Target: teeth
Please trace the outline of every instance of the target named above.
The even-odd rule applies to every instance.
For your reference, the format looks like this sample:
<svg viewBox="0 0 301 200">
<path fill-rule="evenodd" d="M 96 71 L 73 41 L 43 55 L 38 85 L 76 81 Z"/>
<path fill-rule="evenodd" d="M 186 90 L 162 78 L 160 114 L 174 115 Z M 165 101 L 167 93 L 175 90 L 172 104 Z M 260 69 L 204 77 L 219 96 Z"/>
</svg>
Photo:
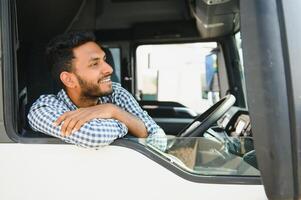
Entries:
<svg viewBox="0 0 301 200">
<path fill-rule="evenodd" d="M 110 77 L 104 79 L 99 83 L 107 83 L 111 81 Z"/>
</svg>

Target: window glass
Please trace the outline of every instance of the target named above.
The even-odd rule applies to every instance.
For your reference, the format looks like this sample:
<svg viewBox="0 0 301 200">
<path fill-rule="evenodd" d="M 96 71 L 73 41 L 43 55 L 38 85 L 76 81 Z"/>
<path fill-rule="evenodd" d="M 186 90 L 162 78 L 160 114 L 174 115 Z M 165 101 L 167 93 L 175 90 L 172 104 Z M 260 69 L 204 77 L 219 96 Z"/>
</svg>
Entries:
<svg viewBox="0 0 301 200">
<path fill-rule="evenodd" d="M 153 45 L 142 45 L 137 48 L 136 55 L 136 67 L 137 87 L 136 96 L 139 96 L 141 100 L 164 101 L 172 101 L 180 103 L 185 106 L 192 109 L 198 113 L 202 113 L 203 112 L 220 99 L 220 91 L 218 71 L 218 52 L 217 43 L 213 42 L 208 42 L 206 43 L 196 43 Z"/>
<path fill-rule="evenodd" d="M 193 174 L 206 175 L 213 175 L 256 176 L 260 176 L 260 172 L 257 168 L 257 163 L 256 161 L 252 138 L 248 137 L 243 137 L 232 139 L 228 141 L 221 141 L 212 136 L 205 135 L 204 137 L 179 137 L 167 136 L 142 138 L 137 139 L 129 138 L 131 140 L 135 140 L 142 144 L 155 153 L 161 156 L 170 163 L 179 167 Z"/>
</svg>

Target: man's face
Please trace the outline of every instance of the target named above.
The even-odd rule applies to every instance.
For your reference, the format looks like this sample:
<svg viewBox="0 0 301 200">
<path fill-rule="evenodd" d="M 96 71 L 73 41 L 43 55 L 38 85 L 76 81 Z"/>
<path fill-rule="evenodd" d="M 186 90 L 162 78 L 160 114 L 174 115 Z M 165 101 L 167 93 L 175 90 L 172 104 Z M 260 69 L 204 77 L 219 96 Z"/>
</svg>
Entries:
<svg viewBox="0 0 301 200">
<path fill-rule="evenodd" d="M 73 68 L 74 73 L 77 78 L 80 90 L 80 96 L 87 98 L 95 98 L 101 96 L 107 95 L 112 93 L 112 85 L 111 76 L 113 71 L 112 67 L 104 60 L 106 59 L 104 51 L 94 42 L 88 42 L 72 50 L 75 58 L 73 62 Z"/>
</svg>

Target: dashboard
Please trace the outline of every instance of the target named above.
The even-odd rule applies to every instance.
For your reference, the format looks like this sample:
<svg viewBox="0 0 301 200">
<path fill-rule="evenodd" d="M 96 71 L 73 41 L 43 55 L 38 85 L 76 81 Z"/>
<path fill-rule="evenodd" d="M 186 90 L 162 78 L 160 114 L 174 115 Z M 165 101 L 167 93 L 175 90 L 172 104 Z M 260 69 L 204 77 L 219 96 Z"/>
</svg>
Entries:
<svg viewBox="0 0 301 200">
<path fill-rule="evenodd" d="M 225 130 L 229 136 L 235 137 L 248 136 L 252 136 L 250 117 L 248 111 L 244 109 L 242 109 L 238 107 L 232 107 L 222 118 L 217 121 L 217 124 Z"/>
</svg>

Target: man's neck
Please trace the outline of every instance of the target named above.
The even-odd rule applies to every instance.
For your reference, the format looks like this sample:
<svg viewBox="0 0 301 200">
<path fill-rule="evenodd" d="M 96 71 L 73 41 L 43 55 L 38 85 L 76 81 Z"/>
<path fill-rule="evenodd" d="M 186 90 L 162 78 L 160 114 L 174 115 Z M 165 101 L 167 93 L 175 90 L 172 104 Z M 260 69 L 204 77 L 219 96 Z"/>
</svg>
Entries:
<svg viewBox="0 0 301 200">
<path fill-rule="evenodd" d="M 97 105 L 98 101 L 98 98 L 91 98 L 83 97 L 77 94 L 77 93 L 75 94 L 74 92 L 70 91 L 67 90 L 66 92 L 71 101 L 79 108 L 89 107 Z"/>
</svg>

